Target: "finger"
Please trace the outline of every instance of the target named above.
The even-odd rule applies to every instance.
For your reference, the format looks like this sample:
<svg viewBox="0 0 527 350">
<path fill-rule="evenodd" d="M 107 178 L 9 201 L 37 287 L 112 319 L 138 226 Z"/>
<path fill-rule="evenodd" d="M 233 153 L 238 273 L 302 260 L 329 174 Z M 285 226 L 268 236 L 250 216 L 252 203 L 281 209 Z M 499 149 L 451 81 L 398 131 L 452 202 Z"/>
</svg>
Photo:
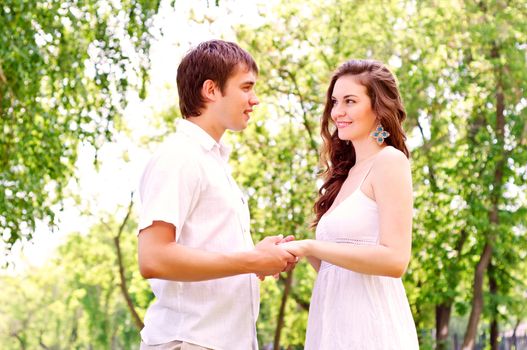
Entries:
<svg viewBox="0 0 527 350">
<path fill-rule="evenodd" d="M 294 263 L 288 263 L 282 272 L 288 272 L 292 270 L 295 265 Z"/>
<path fill-rule="evenodd" d="M 283 235 L 280 235 L 276 236 L 268 236 L 263 239 L 266 241 L 267 241 L 271 242 L 275 244 L 279 243 L 283 238 Z"/>
<path fill-rule="evenodd" d="M 286 236 L 286 237 L 282 239 L 280 243 L 283 243 L 293 241 L 295 240 L 295 237 L 293 235 L 290 235 Z"/>
<path fill-rule="evenodd" d="M 289 251 L 285 250 L 284 252 L 287 254 L 286 259 L 287 262 L 290 263 L 296 263 L 298 261 L 298 257 L 294 254 L 294 252 Z"/>
</svg>

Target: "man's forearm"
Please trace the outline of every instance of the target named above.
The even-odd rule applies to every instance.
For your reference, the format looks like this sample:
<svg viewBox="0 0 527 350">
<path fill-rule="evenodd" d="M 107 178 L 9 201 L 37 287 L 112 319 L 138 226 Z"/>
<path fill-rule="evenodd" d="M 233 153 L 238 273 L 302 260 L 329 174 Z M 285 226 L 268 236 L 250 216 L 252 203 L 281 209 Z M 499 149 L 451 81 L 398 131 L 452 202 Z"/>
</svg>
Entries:
<svg viewBox="0 0 527 350">
<path fill-rule="evenodd" d="M 178 281 L 199 281 L 213 279 L 254 272 L 251 268 L 251 263 L 254 253 L 250 251 L 246 252 L 227 253 L 204 251 L 183 246 L 174 242 L 158 247 L 143 248 L 153 250 L 139 253 L 139 262 L 141 273 L 145 278 L 155 278 Z"/>
</svg>

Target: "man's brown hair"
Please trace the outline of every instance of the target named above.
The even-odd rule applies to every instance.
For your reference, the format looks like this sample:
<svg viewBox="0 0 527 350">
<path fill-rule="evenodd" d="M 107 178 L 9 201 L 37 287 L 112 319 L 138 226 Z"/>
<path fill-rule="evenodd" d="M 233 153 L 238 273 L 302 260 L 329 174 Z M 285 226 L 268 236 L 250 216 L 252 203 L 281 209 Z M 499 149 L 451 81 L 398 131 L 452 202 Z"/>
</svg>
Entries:
<svg viewBox="0 0 527 350">
<path fill-rule="evenodd" d="M 257 65 L 251 55 L 240 47 L 235 43 L 221 40 L 211 40 L 202 43 L 187 53 L 180 63 L 177 72 L 177 83 L 179 98 L 179 104 L 181 112 L 184 118 L 199 116 L 202 110 L 205 106 L 205 100 L 201 93 L 202 87 L 204 82 L 209 79 L 216 83 L 223 95 L 224 88 L 229 77 L 233 75 L 240 65 L 248 70 L 258 73 Z"/>
</svg>

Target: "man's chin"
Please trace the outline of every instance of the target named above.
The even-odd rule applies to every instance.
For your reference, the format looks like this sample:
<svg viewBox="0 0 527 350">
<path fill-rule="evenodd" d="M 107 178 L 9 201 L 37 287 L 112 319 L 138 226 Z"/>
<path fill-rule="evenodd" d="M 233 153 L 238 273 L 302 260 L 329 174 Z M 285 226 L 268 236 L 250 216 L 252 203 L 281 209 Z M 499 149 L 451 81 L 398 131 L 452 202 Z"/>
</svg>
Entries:
<svg viewBox="0 0 527 350">
<path fill-rule="evenodd" d="M 229 130 L 237 132 L 242 131 L 247 128 L 248 124 L 249 123 L 244 123 L 244 124 L 233 126 L 229 128 Z"/>
<path fill-rule="evenodd" d="M 241 131 L 247 128 L 249 123 L 249 119 L 242 121 L 240 125 L 239 131 Z"/>
</svg>

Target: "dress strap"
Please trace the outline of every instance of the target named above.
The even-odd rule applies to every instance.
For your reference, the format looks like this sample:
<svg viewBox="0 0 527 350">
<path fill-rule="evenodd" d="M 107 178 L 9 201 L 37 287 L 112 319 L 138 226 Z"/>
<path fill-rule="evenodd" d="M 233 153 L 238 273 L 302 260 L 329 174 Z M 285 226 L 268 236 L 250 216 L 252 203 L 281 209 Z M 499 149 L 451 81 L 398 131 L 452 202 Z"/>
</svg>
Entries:
<svg viewBox="0 0 527 350">
<path fill-rule="evenodd" d="M 360 189 L 362 186 L 366 178 L 369 174 L 375 162 L 376 161 L 373 161 L 360 183 L 358 187 Z"/>
<path fill-rule="evenodd" d="M 384 149 L 383 147 L 373 158 L 373 160 L 369 168 L 363 178 L 359 185 L 359 189 L 361 188 L 363 183 L 369 174 L 375 163 L 377 158 L 379 155 Z M 388 146 L 386 147 L 390 147 L 392 146 Z"/>
<path fill-rule="evenodd" d="M 369 174 L 375 163 L 376 159 L 383 150 L 381 149 L 373 158 L 373 160 L 371 164 L 366 173 L 362 179 L 358 187 L 359 190 L 362 186 L 365 180 Z"/>
</svg>

